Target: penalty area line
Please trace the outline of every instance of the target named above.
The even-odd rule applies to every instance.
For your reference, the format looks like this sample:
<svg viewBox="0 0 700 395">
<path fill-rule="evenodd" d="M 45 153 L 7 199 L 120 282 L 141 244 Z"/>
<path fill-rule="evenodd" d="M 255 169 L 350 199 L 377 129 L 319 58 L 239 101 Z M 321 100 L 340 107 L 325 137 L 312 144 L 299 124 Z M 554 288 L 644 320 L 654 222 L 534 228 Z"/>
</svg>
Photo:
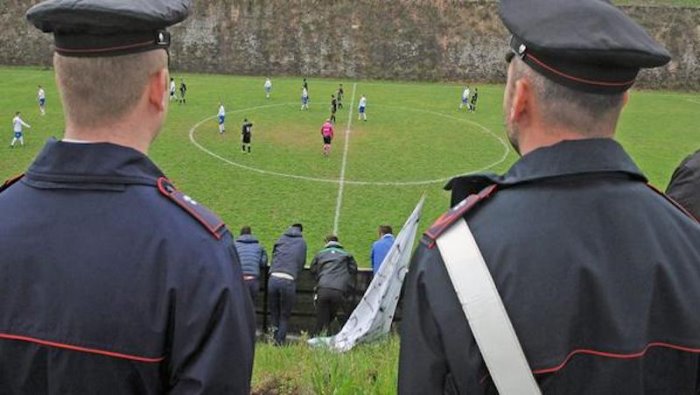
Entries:
<svg viewBox="0 0 700 395">
<path fill-rule="evenodd" d="M 339 185 L 334 218 L 333 230 L 333 234 L 338 235 L 340 213 L 342 206 L 345 179 L 345 173 L 347 162 L 347 158 L 349 146 L 349 141 L 351 130 L 355 96 L 357 83 L 353 83 L 353 87 L 352 92 L 347 126 L 345 132 L 345 137 L 343 154 L 339 179 Z"/>
</svg>

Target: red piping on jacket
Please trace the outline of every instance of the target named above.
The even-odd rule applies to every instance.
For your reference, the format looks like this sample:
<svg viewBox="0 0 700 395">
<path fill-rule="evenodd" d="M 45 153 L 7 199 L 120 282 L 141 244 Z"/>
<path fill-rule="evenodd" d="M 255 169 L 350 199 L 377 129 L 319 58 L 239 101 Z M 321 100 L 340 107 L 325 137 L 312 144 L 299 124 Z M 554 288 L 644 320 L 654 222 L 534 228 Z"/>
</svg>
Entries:
<svg viewBox="0 0 700 395">
<path fill-rule="evenodd" d="M 109 351 L 91 348 L 83 347 L 62 343 L 44 340 L 31 337 L 2 333 L 0 333 L 0 339 L 15 340 L 33 343 L 44 346 L 53 347 L 80 352 L 101 355 L 121 359 L 147 363 L 157 363 L 163 361 L 166 357 L 146 357 Z"/>
<path fill-rule="evenodd" d="M 700 349 L 687 347 L 661 342 L 650 342 L 641 351 L 627 354 L 603 352 L 601 351 L 586 349 L 576 349 L 569 353 L 562 363 L 554 367 L 535 370 L 534 369 L 533 374 L 541 374 L 557 372 L 563 368 L 569 361 L 572 357 L 578 354 L 585 354 L 608 358 L 621 359 L 635 359 L 644 356 L 649 349 L 653 347 L 663 347 L 686 352 L 696 353 L 700 353 Z"/>
</svg>

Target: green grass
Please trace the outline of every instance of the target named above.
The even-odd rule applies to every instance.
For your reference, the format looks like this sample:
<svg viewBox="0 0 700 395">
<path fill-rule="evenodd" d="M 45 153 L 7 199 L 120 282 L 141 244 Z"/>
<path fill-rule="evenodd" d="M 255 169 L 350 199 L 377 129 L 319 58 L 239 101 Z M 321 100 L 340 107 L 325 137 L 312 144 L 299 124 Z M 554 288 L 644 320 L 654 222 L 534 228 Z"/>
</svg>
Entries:
<svg viewBox="0 0 700 395">
<path fill-rule="evenodd" d="M 456 111 L 462 87 L 452 84 L 357 82 L 355 102 L 351 107 L 353 81 L 343 81 L 346 90 L 345 109 L 338 113 L 337 133 L 330 159 L 322 157 L 319 127 L 328 114 L 327 101 L 340 80 L 310 80 L 311 111 L 299 112 L 300 78 L 274 78 L 273 99 L 265 100 L 262 89 L 264 78 L 184 74 L 189 88 L 187 105 L 172 104 L 166 126 L 151 150 L 151 156 L 179 187 L 220 214 L 233 230 L 250 223 L 268 249 L 290 222 L 303 221 L 310 255 L 322 247 L 324 234 L 332 232 L 339 184 L 288 178 L 238 168 L 206 153 L 190 142 L 189 135 L 193 125 L 203 122 L 193 135 L 198 143 L 226 160 L 263 170 L 337 180 L 340 171 L 350 108 L 353 112 L 345 179 L 372 182 L 405 182 L 446 178 L 455 174 L 481 169 L 500 161 L 488 171 L 504 172 L 518 157 L 510 150 L 504 150 L 501 109 L 503 86 L 479 85 L 479 111 L 473 115 Z M 301 394 L 382 394 L 395 392 L 398 349 L 398 339 L 394 336 L 383 342 L 362 346 L 341 355 L 300 345 L 278 348 L 263 343 L 257 347 L 253 383 L 256 393 Z M 654 184 L 664 189 L 674 168 L 684 156 L 700 147 L 700 94 L 634 91 L 620 121 L 617 136 Z M 379 223 L 402 224 L 423 192 L 427 194 L 422 230 L 447 208 L 449 195 L 441 189 L 442 181 L 424 185 L 377 185 L 345 184 L 340 217 L 339 236 L 362 266 L 368 266 L 369 249 Z M 10 120 L 17 109 L 33 127 L 26 134 L 27 146 L 23 149 L 0 149 L 0 179 L 24 171 L 49 136 L 61 137 L 63 120 L 52 73 L 48 70 L 25 68 L 0 68 L 0 125 L 4 125 L 6 144 L 11 138 Z M 238 145 L 240 123 L 245 116 L 254 122 L 253 155 L 242 155 Z M 47 87 L 48 115 L 39 117 L 34 97 L 38 83 Z M 220 99 L 227 107 L 227 135 L 219 136 L 214 119 Z M 356 107 L 360 93 L 368 96 L 368 122 L 357 121 Z"/>
<path fill-rule="evenodd" d="M 352 120 L 345 176 L 351 182 L 409 182 L 446 179 L 452 175 L 484 169 L 503 173 L 518 157 L 503 145 L 501 106 L 503 86 L 479 85 L 479 112 L 471 114 L 456 111 L 462 87 L 455 84 L 356 82 L 355 103 L 351 106 L 353 81 L 310 79 L 311 110 L 299 111 L 300 78 L 273 78 L 273 98 L 266 101 L 262 88 L 264 78 L 215 75 L 175 75 L 176 79 L 184 76 L 189 88 L 187 105 L 172 104 L 166 125 L 151 150 L 150 155 L 178 187 L 217 212 L 235 233 L 241 225 L 249 224 L 269 249 L 287 225 L 297 221 L 304 222 L 310 256 L 323 245 L 323 237 L 333 230 L 339 186 L 337 182 L 318 182 L 260 173 L 232 165 L 206 153 L 190 142 L 189 135 L 193 125 L 202 122 L 193 135 L 199 144 L 225 160 L 264 171 L 335 180 L 339 177 L 349 116 L 352 108 Z M 618 137 L 655 185 L 664 188 L 673 170 L 682 158 L 700 145 L 699 116 L 700 96 L 685 93 L 633 91 L 618 130 Z M 368 267 L 369 250 L 380 222 L 400 226 L 422 194 L 427 193 L 422 230 L 448 207 L 449 194 L 441 189 L 443 180 L 428 184 L 410 185 L 345 184 L 339 219 L 339 236 L 361 266 Z M 10 121 L 16 110 L 22 111 L 24 119 L 34 127 L 26 132 L 27 146 L 23 149 L 0 149 L 0 178 L 6 178 L 25 170 L 48 137 L 62 135 L 63 119 L 51 71 L 32 68 L 0 68 L 0 125 L 5 125 L 7 143 L 11 138 Z M 339 112 L 332 154 L 329 158 L 322 157 L 319 129 L 328 112 L 328 102 L 338 83 L 343 81 L 346 91 L 345 108 Z M 245 116 L 254 122 L 252 155 L 241 154 L 238 143 L 240 123 Z M 37 84 L 45 85 L 48 98 L 48 115 L 40 118 L 35 101 Z M 221 99 L 227 107 L 227 134 L 219 136 L 214 118 Z M 356 103 L 362 93 L 368 97 L 368 122 L 357 121 Z"/>
<path fill-rule="evenodd" d="M 700 0 L 614 0 L 615 5 L 642 5 L 665 6 L 693 7 L 700 7 Z"/>
<path fill-rule="evenodd" d="M 304 395 L 308 394 L 331 395 L 389 394 L 396 393 L 398 363 L 399 337 L 392 334 L 383 340 L 370 344 L 361 344 L 346 354 L 339 354 L 323 349 L 311 348 L 302 343 L 281 347 L 276 347 L 266 343 L 257 344 L 252 387 L 252 394 Z"/>
</svg>

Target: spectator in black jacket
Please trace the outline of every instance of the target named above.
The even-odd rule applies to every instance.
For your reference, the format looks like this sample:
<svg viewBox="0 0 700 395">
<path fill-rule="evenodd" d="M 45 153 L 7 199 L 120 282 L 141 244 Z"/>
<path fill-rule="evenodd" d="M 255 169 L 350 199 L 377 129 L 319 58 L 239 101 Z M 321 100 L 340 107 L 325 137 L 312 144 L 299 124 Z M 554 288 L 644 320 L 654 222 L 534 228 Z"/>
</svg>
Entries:
<svg viewBox="0 0 700 395">
<path fill-rule="evenodd" d="M 260 244 L 258 240 L 252 233 L 250 226 L 245 226 L 241 228 L 240 235 L 235 241 L 235 245 L 238 253 L 241 264 L 243 274 L 243 278 L 249 290 L 252 299 L 255 304 L 259 288 L 259 281 L 261 276 L 261 272 L 265 270 L 267 265 L 268 259 L 267 253 L 264 247 Z"/>
<path fill-rule="evenodd" d="M 347 252 L 339 242 L 337 236 L 330 235 L 326 237 L 327 245 L 313 257 L 310 269 L 317 281 L 315 300 L 317 320 L 314 335 L 330 329 L 330 325 L 339 309 L 343 306 L 348 292 L 353 287 L 353 279 L 357 272 L 357 265 L 353 256 Z"/>
<path fill-rule="evenodd" d="M 692 214 L 696 219 L 700 220 L 700 150 L 699 150 L 685 158 L 674 172 L 666 192 L 671 197 Z"/>
<path fill-rule="evenodd" d="M 296 280 L 305 263 L 307 247 L 302 235 L 303 225 L 298 223 L 291 226 L 278 240 L 274 246 L 272 254 L 272 263 L 270 269 L 270 277 L 268 283 L 269 308 L 271 315 L 271 322 L 273 327 L 275 344 L 280 345 L 285 343 L 288 322 L 294 305 L 296 293 Z"/>
</svg>

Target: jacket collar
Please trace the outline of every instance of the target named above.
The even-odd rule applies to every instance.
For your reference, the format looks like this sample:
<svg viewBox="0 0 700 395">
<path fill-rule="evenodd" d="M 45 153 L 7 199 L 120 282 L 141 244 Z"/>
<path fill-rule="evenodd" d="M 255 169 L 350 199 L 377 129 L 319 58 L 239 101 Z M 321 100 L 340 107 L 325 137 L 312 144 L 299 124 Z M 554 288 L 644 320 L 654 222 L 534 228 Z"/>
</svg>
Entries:
<svg viewBox="0 0 700 395">
<path fill-rule="evenodd" d="M 330 241 L 325 245 L 324 249 L 332 248 L 343 249 L 343 246 L 338 242 L 334 241 Z"/>
<path fill-rule="evenodd" d="M 486 187 L 495 184 L 502 186 L 516 185 L 522 183 L 564 176 L 588 174 L 614 173 L 625 174 L 635 181 L 647 182 L 646 178 L 619 144 L 615 140 L 602 138 L 598 139 L 572 140 L 563 141 L 551 146 L 540 148 L 525 155 L 513 165 L 505 175 L 497 175 L 492 173 L 467 175 L 454 178 L 447 183 L 444 189 L 452 191 L 451 205 L 454 206 L 470 195 L 478 193 Z"/>
<path fill-rule="evenodd" d="M 134 184 L 155 185 L 158 178 L 163 176 L 161 170 L 146 156 L 140 152 L 130 148 L 109 143 L 100 143 L 82 144 L 62 142 L 52 138 L 46 144 L 26 173 L 27 178 L 34 181 L 62 183 Z"/>
<path fill-rule="evenodd" d="M 240 235 L 235 241 L 243 243 L 259 243 L 258 239 L 254 236 L 251 234 L 243 234 L 245 235 Z"/>
<path fill-rule="evenodd" d="M 648 181 L 619 143 L 611 139 L 604 138 L 597 139 L 567 140 L 548 147 L 543 147 L 529 153 L 516 162 L 503 177 L 499 180 L 498 184 L 509 185 L 555 177 L 595 173 L 624 173 L 635 179 L 644 182 Z"/>
</svg>

